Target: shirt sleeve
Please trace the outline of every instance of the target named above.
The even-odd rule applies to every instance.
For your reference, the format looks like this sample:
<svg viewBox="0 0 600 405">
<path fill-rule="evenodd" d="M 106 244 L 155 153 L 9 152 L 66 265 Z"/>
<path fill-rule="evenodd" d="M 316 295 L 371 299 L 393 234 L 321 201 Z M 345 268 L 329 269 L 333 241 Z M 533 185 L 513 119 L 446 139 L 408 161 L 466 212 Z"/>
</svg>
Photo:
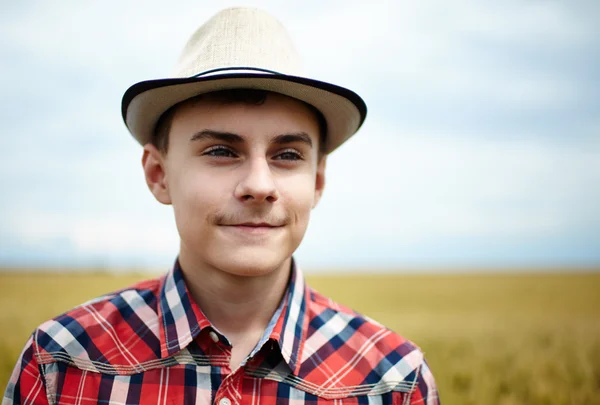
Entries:
<svg viewBox="0 0 600 405">
<path fill-rule="evenodd" d="M 440 403 L 436 384 L 432 373 L 426 360 L 424 360 L 419 370 L 417 377 L 415 390 L 411 395 L 409 404 L 414 405 L 439 405 Z"/>
<path fill-rule="evenodd" d="M 43 405 L 48 405 L 46 390 L 44 379 L 40 372 L 40 368 L 35 358 L 33 336 L 31 336 L 25 346 L 18 360 L 8 384 L 3 398 L 2 405 L 18 405 L 22 404 Z"/>
</svg>

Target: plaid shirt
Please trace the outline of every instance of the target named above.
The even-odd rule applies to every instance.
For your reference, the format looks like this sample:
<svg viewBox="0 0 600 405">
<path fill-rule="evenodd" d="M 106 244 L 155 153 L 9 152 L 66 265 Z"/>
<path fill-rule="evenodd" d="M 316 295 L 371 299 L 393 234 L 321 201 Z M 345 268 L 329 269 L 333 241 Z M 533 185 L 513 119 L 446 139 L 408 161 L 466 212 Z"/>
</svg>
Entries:
<svg viewBox="0 0 600 405">
<path fill-rule="evenodd" d="M 131 287 L 89 302 L 41 325 L 28 341 L 8 385 L 2 404 L 73 404 L 80 405 L 103 404 L 218 404 L 439 404 L 433 377 L 421 352 L 414 344 L 373 321 L 333 302 L 306 286 L 300 270 L 294 265 L 286 296 L 259 345 L 246 360 L 245 364 L 232 373 L 229 364 L 231 346 L 226 338 L 215 329 L 192 299 L 186 287 L 181 269 L 177 265 L 162 278 L 139 283 Z"/>
</svg>

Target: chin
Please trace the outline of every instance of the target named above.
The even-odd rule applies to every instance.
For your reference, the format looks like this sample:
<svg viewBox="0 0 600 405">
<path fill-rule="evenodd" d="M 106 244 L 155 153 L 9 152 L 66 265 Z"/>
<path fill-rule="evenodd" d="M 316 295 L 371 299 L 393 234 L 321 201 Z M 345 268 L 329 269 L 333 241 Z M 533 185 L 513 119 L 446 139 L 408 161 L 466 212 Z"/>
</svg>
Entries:
<svg viewBox="0 0 600 405">
<path fill-rule="evenodd" d="M 225 257 L 220 257 L 214 261 L 216 267 L 225 272 L 237 276 L 254 277 L 267 275 L 281 268 L 281 267 L 291 255 L 285 256 L 279 254 L 275 255 L 272 251 L 265 251 L 262 249 L 242 249 L 236 252 L 231 252 Z"/>
</svg>

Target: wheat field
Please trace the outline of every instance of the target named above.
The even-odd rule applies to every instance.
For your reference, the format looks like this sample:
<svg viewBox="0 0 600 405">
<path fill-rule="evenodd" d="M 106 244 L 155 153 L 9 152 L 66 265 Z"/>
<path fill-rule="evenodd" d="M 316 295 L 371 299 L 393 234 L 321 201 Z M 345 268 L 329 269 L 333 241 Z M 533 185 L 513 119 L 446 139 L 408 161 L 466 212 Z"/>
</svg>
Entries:
<svg viewBox="0 0 600 405">
<path fill-rule="evenodd" d="M 324 294 L 373 318 L 417 343 L 425 352 L 437 381 L 442 403 L 459 405 L 560 404 L 600 404 L 600 271 L 583 273 L 423 275 L 374 275 L 308 276 L 308 283 Z M 2 272 L 0 278 L 0 389 L 4 389 L 23 344 L 36 326 L 45 320 L 95 296 L 126 286 L 145 277 L 141 275 L 117 276 L 97 273 L 77 274 L 61 274 L 22 272 Z"/>
</svg>

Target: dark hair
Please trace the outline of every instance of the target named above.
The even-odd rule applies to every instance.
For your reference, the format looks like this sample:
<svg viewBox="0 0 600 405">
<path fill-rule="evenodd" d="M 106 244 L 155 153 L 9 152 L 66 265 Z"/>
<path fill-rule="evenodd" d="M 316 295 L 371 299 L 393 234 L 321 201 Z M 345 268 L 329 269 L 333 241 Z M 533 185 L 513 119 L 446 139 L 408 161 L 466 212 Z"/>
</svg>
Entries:
<svg viewBox="0 0 600 405">
<path fill-rule="evenodd" d="M 156 125 L 151 142 L 160 151 L 165 154 L 168 152 L 169 134 L 172 122 L 176 109 L 183 104 L 192 103 L 198 100 L 207 99 L 225 103 L 242 103 L 256 105 L 263 105 L 270 92 L 266 90 L 252 89 L 227 89 L 203 94 L 193 97 L 175 105 L 162 114 Z M 314 114 L 318 121 L 319 133 L 319 139 L 318 152 L 319 158 L 325 155 L 325 144 L 327 128 L 325 119 L 320 111 L 310 104 L 303 102 Z"/>
</svg>

